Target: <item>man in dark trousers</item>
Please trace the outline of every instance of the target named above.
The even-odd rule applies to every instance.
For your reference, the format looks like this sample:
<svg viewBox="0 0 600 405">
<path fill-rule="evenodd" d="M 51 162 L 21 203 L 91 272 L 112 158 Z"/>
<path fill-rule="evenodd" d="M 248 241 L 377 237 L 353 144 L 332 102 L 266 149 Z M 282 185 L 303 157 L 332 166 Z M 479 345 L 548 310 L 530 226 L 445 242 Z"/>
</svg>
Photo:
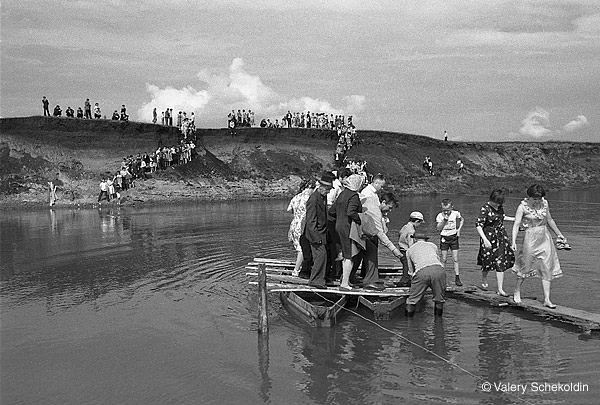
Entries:
<svg viewBox="0 0 600 405">
<path fill-rule="evenodd" d="M 49 102 L 45 95 L 42 99 L 42 100 L 44 116 L 51 116 L 51 115 L 49 111 Z"/>
<path fill-rule="evenodd" d="M 428 241 L 429 237 L 423 232 L 417 231 L 411 236 L 415 241 L 413 245 L 407 250 L 406 255 L 409 268 L 409 273 L 412 277 L 409 296 L 406 300 L 406 313 L 409 317 L 414 315 L 415 310 L 415 306 L 422 298 L 427 288 L 430 287 L 433 293 L 434 309 L 435 316 L 442 316 L 445 299 L 446 281 L 446 277 L 444 269 L 439 257 L 439 251 L 437 245 Z"/>
<path fill-rule="evenodd" d="M 91 108 L 91 104 L 89 100 L 89 98 L 87 98 L 84 104 L 84 109 L 85 113 L 84 118 L 87 119 L 92 119 Z"/>
<path fill-rule="evenodd" d="M 313 261 L 310 273 L 309 285 L 317 288 L 327 288 L 325 282 L 327 258 L 326 243 L 327 245 L 327 210 L 326 197 L 333 185 L 333 174 L 329 172 L 324 172 L 319 182 L 319 186 L 311 195 L 307 201 L 306 206 L 306 217 L 303 235 L 309 243 Z"/>
</svg>

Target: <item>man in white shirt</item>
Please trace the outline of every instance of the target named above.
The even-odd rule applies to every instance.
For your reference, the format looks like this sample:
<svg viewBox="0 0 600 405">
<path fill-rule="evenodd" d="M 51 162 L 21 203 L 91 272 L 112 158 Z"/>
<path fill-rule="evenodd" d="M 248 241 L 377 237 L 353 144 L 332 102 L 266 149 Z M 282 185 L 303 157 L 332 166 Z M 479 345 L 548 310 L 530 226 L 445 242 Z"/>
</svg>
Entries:
<svg viewBox="0 0 600 405">
<path fill-rule="evenodd" d="M 105 199 L 110 202 L 110 197 L 108 193 L 108 186 L 107 182 L 105 178 L 102 178 L 102 180 L 99 187 L 100 187 L 100 193 L 98 199 L 99 204 L 101 201 Z"/>
<path fill-rule="evenodd" d="M 377 287 L 372 284 L 380 282 L 378 270 L 378 250 L 379 240 L 383 244 L 399 259 L 403 256 L 400 251 L 389 239 L 386 234 L 387 230 L 387 218 L 384 214 L 393 208 L 397 204 L 394 196 L 390 193 L 383 194 L 381 202 L 377 194 L 383 187 L 386 181 L 382 174 L 378 174 L 373 177 L 372 182 L 361 191 L 360 196 L 364 213 L 372 218 L 377 229 L 377 236 L 367 237 L 365 242 L 366 248 L 362 253 L 362 271 L 364 275 L 363 284 L 368 287 Z M 356 268 L 360 262 L 360 258 L 357 258 L 355 264 Z"/>
<path fill-rule="evenodd" d="M 412 211 L 409 217 L 409 222 L 402 227 L 399 233 L 398 245 L 400 251 L 404 256 L 401 261 L 403 267 L 401 280 L 395 285 L 398 287 L 410 287 L 411 281 L 408 272 L 408 264 L 406 256 L 406 252 L 414 243 L 412 236 L 416 231 L 416 229 L 424 223 L 424 217 L 422 213 L 418 211 Z"/>
</svg>

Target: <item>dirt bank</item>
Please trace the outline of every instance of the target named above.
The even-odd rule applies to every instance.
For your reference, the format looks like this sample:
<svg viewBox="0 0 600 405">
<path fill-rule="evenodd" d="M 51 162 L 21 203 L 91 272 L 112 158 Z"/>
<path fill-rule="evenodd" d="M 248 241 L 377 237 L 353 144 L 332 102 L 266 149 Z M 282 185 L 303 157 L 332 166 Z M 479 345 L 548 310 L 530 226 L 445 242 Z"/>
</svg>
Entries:
<svg viewBox="0 0 600 405">
<path fill-rule="evenodd" d="M 378 131 L 357 131 L 361 143 L 348 154 L 352 158 L 368 161 L 367 168 L 370 173 L 382 172 L 388 175 L 390 188 L 397 193 L 446 193 L 465 192 L 486 193 L 493 187 L 500 186 L 520 191 L 533 182 L 540 182 L 554 189 L 600 188 L 600 144 L 567 142 L 529 143 L 503 142 L 499 143 L 446 142 L 422 136 Z M 153 151 L 159 146 L 175 144 L 179 138 L 178 130 L 158 125 L 101 120 L 83 120 L 60 118 L 25 117 L 0 119 L 0 207 L 47 205 L 47 181 L 53 181 L 59 185 L 57 205 L 62 206 L 93 204 L 98 195 L 98 184 L 101 177 L 116 170 L 124 156 Z M 311 129 L 274 129 L 249 128 L 237 130 L 233 136 L 228 129 L 198 129 L 198 156 L 191 163 L 158 173 L 123 195 L 122 203 L 144 202 L 153 203 L 178 201 L 276 198 L 292 195 L 302 177 L 317 176 L 323 169 L 332 169 L 332 156 L 336 141 L 334 132 Z M 421 166 L 424 156 L 430 156 L 434 164 L 435 176 L 429 176 Z M 458 174 L 456 163 L 460 159 L 465 165 L 465 170 Z"/>
</svg>

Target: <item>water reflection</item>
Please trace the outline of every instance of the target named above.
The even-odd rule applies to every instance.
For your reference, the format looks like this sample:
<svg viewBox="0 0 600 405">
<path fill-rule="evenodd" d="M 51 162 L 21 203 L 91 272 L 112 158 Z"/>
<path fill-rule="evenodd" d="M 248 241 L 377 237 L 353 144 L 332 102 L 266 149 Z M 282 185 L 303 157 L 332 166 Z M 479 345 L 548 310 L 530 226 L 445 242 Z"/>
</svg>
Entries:
<svg viewBox="0 0 600 405">
<path fill-rule="evenodd" d="M 579 380 L 591 384 L 599 379 L 596 365 L 600 360 L 596 337 L 582 338 L 577 331 L 509 310 L 449 301 L 442 319 L 435 319 L 430 303 L 412 319 L 398 314 L 380 328 L 353 314 L 344 314 L 336 327 L 329 329 L 307 329 L 276 306 L 270 335 L 256 341 L 256 292 L 244 275 L 244 265 L 254 256 L 293 258 L 294 252 L 286 237 L 290 219 L 285 210 L 286 202 L 259 202 L 255 203 L 143 208 L 112 207 L 100 210 L 52 210 L 33 212 L 0 212 L 0 275 L 2 366 L 3 387 L 0 402 L 48 403 L 91 402 L 98 392 L 114 392 L 112 399 L 129 395 L 135 403 L 195 402 L 261 403 L 430 403 L 512 403 L 516 399 L 503 394 L 489 395 L 479 391 L 476 378 L 450 365 L 455 363 L 481 378 L 505 380 Z M 586 205 L 563 206 L 555 202 L 554 217 L 573 235 L 574 253 L 561 252 L 567 273 L 553 291 L 560 303 L 597 311 L 599 251 L 595 248 L 600 234 L 600 214 Z M 461 263 L 467 282 L 478 282 L 480 271 L 467 263 L 475 261 L 477 246 L 473 220 L 482 201 L 461 197 L 454 199 L 472 227 L 465 226 L 465 245 L 461 244 Z M 413 200 L 406 197 L 393 218 L 392 240 L 411 210 L 418 208 L 432 216 L 438 211 L 439 198 L 421 197 Z M 566 396 L 551 395 L 542 397 L 546 402 L 568 402 Z M 571 398 L 575 403 L 595 403 L 590 394 Z M 526 295 L 539 294 L 539 285 L 534 283 Z M 119 373 L 110 367 L 118 360 Z M 530 396 L 526 398 L 535 403 L 540 397 Z M 100 360 L 109 352 L 112 360 Z"/>
</svg>

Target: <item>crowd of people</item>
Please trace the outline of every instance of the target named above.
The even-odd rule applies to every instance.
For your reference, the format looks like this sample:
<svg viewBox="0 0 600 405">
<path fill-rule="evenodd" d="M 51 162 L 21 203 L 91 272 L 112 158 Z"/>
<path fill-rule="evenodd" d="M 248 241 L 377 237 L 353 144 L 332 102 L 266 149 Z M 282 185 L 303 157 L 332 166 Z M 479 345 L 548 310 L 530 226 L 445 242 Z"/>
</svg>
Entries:
<svg viewBox="0 0 600 405">
<path fill-rule="evenodd" d="M 147 152 L 143 154 L 139 153 L 136 156 L 130 155 L 123 158 L 120 168 L 115 172 L 113 176 L 104 176 L 100 184 L 100 193 L 97 201 L 109 200 L 120 197 L 119 192 L 127 190 L 136 186 L 136 179 L 147 179 L 148 175 L 160 170 L 165 170 L 170 167 L 185 164 L 192 160 L 196 146 L 192 140 L 183 140 L 178 144 L 170 147 L 166 146 L 160 147 L 155 151 L 149 154 Z"/>
<path fill-rule="evenodd" d="M 80 105 L 75 112 L 69 105 L 65 111 L 65 116 L 68 118 L 91 119 L 101 119 L 103 118 L 99 103 L 95 102 L 93 107 L 88 97 L 84 103 L 84 109 Z M 43 110 L 43 115 L 46 116 L 62 117 L 63 111 L 58 103 L 54 108 L 52 114 L 50 113 L 49 108 L 50 103 L 46 96 L 43 96 L 42 100 Z M 123 104 L 120 109 L 120 113 L 115 109 L 110 119 L 114 120 L 129 121 L 129 116 L 127 113 L 125 105 Z M 107 119 L 105 115 L 103 119 Z"/>
<path fill-rule="evenodd" d="M 386 182 L 385 175 L 378 174 L 372 177 L 369 184 L 359 175 L 345 167 L 333 172 L 325 172 L 318 181 L 303 181 L 298 192 L 292 199 L 287 209 L 295 214 L 288 232 L 288 239 L 292 242 L 297 254 L 293 275 L 307 279 L 310 286 L 321 289 L 339 281 L 339 291 L 351 291 L 356 287 L 382 290 L 388 287 L 410 287 L 406 305 L 407 316 L 413 316 L 416 304 L 430 287 L 433 293 L 434 314 L 442 316 L 447 284 L 445 268 L 449 249 L 452 253 L 455 285 L 461 286 L 458 255 L 461 230 L 464 224 L 463 217 L 449 199 L 442 200 L 440 213 L 434 219 L 439 236 L 439 244 L 429 242 L 429 235 L 419 229 L 426 219 L 420 211 L 411 212 L 408 222 L 400 229 L 397 247 L 387 236 L 389 224 L 388 214 L 398 203 L 393 194 L 383 191 Z M 562 274 L 556 249 L 572 249 L 551 216 L 548 202 L 545 198 L 546 190 L 540 184 L 533 184 L 527 191 L 527 196 L 518 207 L 514 217 L 505 216 L 503 208 L 505 197 L 503 188 L 493 190 L 487 203 L 483 205 L 474 225 L 480 237 L 480 244 L 477 262 L 482 272 L 481 290 L 488 290 L 488 272 L 496 272 L 497 286 L 496 293 L 500 296 L 509 296 L 504 290 L 504 273 L 511 269 L 518 279 L 513 297 L 514 303 L 521 303 L 520 291 L 524 280 L 530 277 L 541 277 L 544 296 L 543 306 L 552 309 L 557 308 L 550 299 L 550 282 Z M 402 277 L 395 283 L 380 279 L 378 271 L 378 247 L 381 242 L 402 264 Z M 521 228 L 526 233 L 521 248 L 517 248 L 517 236 Z M 504 221 L 514 221 L 511 239 L 504 226 Z M 549 231 L 553 231 L 557 237 L 555 246 Z"/>
<path fill-rule="evenodd" d="M 174 126 L 174 116 L 175 118 L 175 126 L 180 130 L 184 137 L 184 139 L 188 139 L 195 132 L 196 128 L 195 115 L 193 111 L 189 115 L 184 111 L 180 111 L 175 115 L 172 108 L 167 108 L 161 112 L 161 125 L 168 126 Z M 158 119 L 157 107 L 153 108 L 153 114 L 152 123 L 157 125 Z"/>
<path fill-rule="evenodd" d="M 191 139 L 195 132 L 196 128 L 195 116 L 193 111 L 189 115 L 184 111 L 180 111 L 175 115 L 172 108 L 168 108 L 161 112 L 161 125 L 170 126 L 174 126 L 174 116 L 176 126 L 181 132 L 184 139 Z M 93 107 L 88 97 L 84 103 L 84 108 L 78 107 L 76 111 L 68 105 L 64 115 L 68 118 L 93 119 L 107 119 L 102 114 L 99 103 L 95 102 Z M 63 111 L 59 104 L 54 107 L 52 115 L 49 110 L 50 103 L 46 96 L 43 96 L 42 101 L 44 116 L 49 116 L 62 117 Z M 129 121 L 129 116 L 125 104 L 122 104 L 120 110 L 114 110 L 111 116 L 111 120 Z M 154 107 L 152 123 L 156 124 L 158 122 L 157 109 Z"/>
<path fill-rule="evenodd" d="M 276 128 L 310 128 L 334 130 L 338 130 L 344 126 L 353 127 L 352 120 L 352 116 L 337 115 L 324 113 L 325 112 L 311 113 L 310 111 L 304 112 L 293 112 L 289 111 L 280 119 L 276 118 L 273 122 L 270 118 L 264 118 L 260 120 L 259 127 Z M 255 114 L 252 110 L 238 109 L 237 111 L 231 110 L 227 117 L 227 128 L 251 127 L 255 127 Z"/>
<path fill-rule="evenodd" d="M 356 130 L 354 126 L 350 120 L 349 126 L 343 125 L 337 128 L 338 141 L 337 142 L 334 154 L 334 163 L 337 168 L 345 164 L 346 160 L 346 155 L 351 149 L 353 147 L 358 144 L 358 139 L 356 135 Z"/>
</svg>

